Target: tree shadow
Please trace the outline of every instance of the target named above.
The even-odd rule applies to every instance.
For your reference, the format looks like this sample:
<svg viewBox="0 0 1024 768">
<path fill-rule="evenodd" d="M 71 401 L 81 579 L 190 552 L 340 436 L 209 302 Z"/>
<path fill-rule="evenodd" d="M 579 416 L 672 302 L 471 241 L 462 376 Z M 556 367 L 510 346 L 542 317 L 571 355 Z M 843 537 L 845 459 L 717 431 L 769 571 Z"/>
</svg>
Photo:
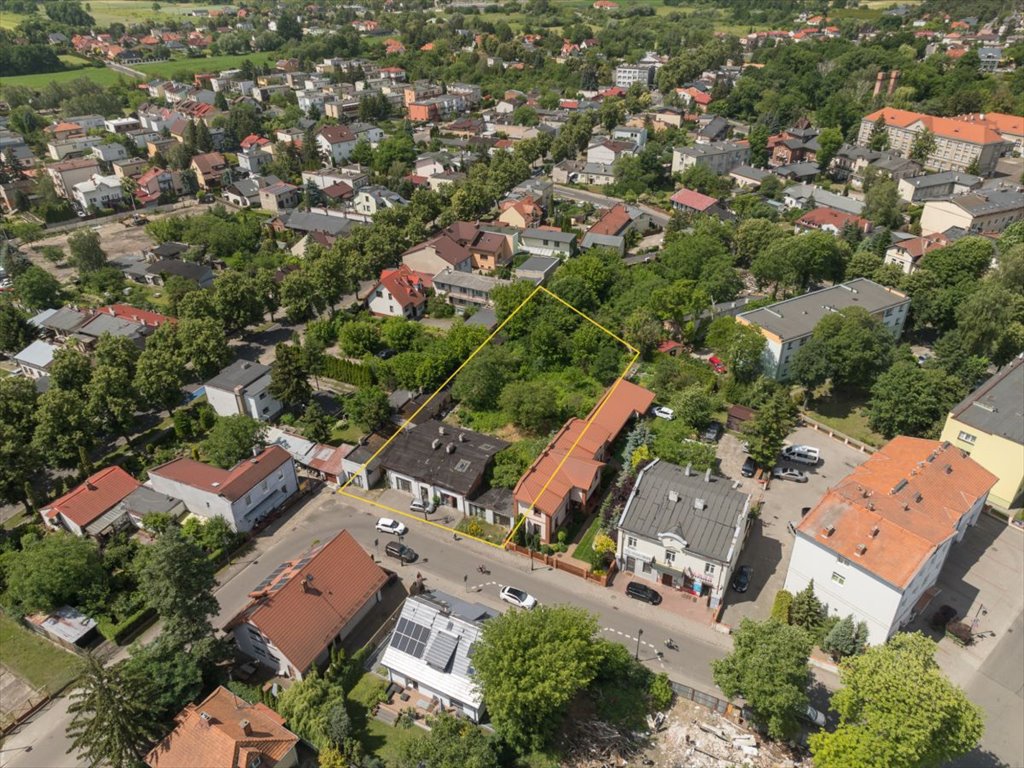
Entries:
<svg viewBox="0 0 1024 768">
<path fill-rule="evenodd" d="M 979 747 L 964 755 L 947 763 L 947 768 L 1011 768 L 1010 764 L 1006 762 L 991 752 Z"/>
</svg>

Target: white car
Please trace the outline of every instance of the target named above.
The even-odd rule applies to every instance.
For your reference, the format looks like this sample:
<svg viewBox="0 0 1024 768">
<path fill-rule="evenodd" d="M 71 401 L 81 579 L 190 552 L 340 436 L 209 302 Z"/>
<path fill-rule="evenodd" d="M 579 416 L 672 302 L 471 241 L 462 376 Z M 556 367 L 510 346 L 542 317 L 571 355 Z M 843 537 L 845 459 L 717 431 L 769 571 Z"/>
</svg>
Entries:
<svg viewBox="0 0 1024 768">
<path fill-rule="evenodd" d="M 504 601 L 518 607 L 528 610 L 532 609 L 538 605 L 538 600 L 525 591 L 511 586 L 505 586 L 500 591 L 500 598 Z"/>
<path fill-rule="evenodd" d="M 383 533 L 387 533 L 402 536 L 408 532 L 408 528 L 404 523 L 388 518 L 379 518 L 376 524 L 376 530 Z"/>
<path fill-rule="evenodd" d="M 786 480 L 801 483 L 808 481 L 808 475 L 804 472 L 793 468 L 777 467 L 773 468 L 771 475 L 775 479 Z"/>
<path fill-rule="evenodd" d="M 810 723 L 821 727 L 825 727 L 827 721 L 825 715 L 821 712 L 808 704 L 805 714 L 801 717 Z"/>
<path fill-rule="evenodd" d="M 816 447 L 805 445 L 792 445 L 784 448 L 781 453 L 783 458 L 794 462 L 815 466 L 820 462 L 820 450 Z"/>
<path fill-rule="evenodd" d="M 674 420 L 674 411 L 670 408 L 659 405 L 653 405 L 650 412 L 655 416 L 663 419 L 670 420 Z"/>
</svg>

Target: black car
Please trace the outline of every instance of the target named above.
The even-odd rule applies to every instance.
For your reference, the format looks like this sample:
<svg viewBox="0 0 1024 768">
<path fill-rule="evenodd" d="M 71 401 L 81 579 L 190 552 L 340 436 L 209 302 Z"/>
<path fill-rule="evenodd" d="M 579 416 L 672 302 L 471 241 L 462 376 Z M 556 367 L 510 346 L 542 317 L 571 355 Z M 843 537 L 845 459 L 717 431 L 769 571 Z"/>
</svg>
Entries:
<svg viewBox="0 0 1024 768">
<path fill-rule="evenodd" d="M 741 475 L 748 478 L 752 477 L 756 474 L 758 467 L 757 463 L 752 457 L 748 456 L 743 463 L 741 470 Z"/>
<path fill-rule="evenodd" d="M 752 573 L 752 567 L 747 565 L 741 565 L 733 577 L 731 584 L 733 590 L 739 593 L 743 593 L 748 590 Z"/>
<path fill-rule="evenodd" d="M 702 441 L 711 443 L 716 442 L 720 439 L 723 431 L 722 424 L 716 421 L 712 421 L 703 431 L 701 435 L 701 439 Z"/>
<path fill-rule="evenodd" d="M 399 560 L 404 563 L 411 563 L 417 561 L 418 555 L 412 548 L 398 542 L 389 542 L 385 547 L 385 554 Z"/>
<path fill-rule="evenodd" d="M 635 599 L 647 602 L 653 605 L 658 605 L 662 600 L 660 593 L 643 583 L 636 581 L 632 581 L 627 586 L 626 591 L 626 595 Z"/>
</svg>

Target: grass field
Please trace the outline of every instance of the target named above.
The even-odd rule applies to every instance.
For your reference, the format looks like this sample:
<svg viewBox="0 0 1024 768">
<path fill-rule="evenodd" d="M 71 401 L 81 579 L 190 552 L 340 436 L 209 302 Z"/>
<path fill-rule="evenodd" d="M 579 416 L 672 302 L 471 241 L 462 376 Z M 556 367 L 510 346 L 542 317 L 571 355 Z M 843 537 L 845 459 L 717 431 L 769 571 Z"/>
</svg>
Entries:
<svg viewBox="0 0 1024 768">
<path fill-rule="evenodd" d="M 30 17 L 25 14 L 14 13 L 6 11 L 0 11 L 0 28 L 5 29 L 14 29 L 23 21 Z"/>
<path fill-rule="evenodd" d="M 83 665 L 80 658 L 55 646 L 21 626 L 14 619 L 0 614 L 0 660 L 16 674 L 38 690 L 45 690 L 52 693 L 58 690 L 77 676 Z"/>
<path fill-rule="evenodd" d="M 83 68 L 53 73 L 47 73 L 6 77 L 0 77 L 0 87 L 23 86 L 35 89 L 41 89 L 51 82 L 68 82 L 84 77 L 103 86 L 116 84 L 119 78 L 124 76 L 109 68 L 83 67 Z"/>
<path fill-rule="evenodd" d="M 869 425 L 866 403 L 840 392 L 828 398 L 813 402 L 807 412 L 811 417 L 848 436 L 872 446 L 878 447 L 884 444 L 885 440 L 884 436 L 872 430 Z"/>
<path fill-rule="evenodd" d="M 132 67 L 147 74 L 165 77 L 181 72 L 192 74 L 198 72 L 215 72 L 240 66 L 245 59 L 250 59 L 255 65 L 275 61 L 276 57 L 273 53 L 265 53 L 213 56 L 198 58 L 174 59 L 174 60 L 137 65 Z"/>
</svg>

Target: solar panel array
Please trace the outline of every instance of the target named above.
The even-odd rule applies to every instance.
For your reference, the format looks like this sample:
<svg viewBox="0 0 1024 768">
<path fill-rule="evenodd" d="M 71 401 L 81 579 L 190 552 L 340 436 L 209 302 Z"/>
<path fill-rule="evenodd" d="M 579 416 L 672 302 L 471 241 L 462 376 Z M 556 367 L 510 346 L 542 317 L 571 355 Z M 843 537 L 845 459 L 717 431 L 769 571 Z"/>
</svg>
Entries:
<svg viewBox="0 0 1024 768">
<path fill-rule="evenodd" d="M 430 629 L 404 618 L 400 618 L 391 638 L 391 646 L 416 658 L 421 658 L 430 636 Z"/>
</svg>

